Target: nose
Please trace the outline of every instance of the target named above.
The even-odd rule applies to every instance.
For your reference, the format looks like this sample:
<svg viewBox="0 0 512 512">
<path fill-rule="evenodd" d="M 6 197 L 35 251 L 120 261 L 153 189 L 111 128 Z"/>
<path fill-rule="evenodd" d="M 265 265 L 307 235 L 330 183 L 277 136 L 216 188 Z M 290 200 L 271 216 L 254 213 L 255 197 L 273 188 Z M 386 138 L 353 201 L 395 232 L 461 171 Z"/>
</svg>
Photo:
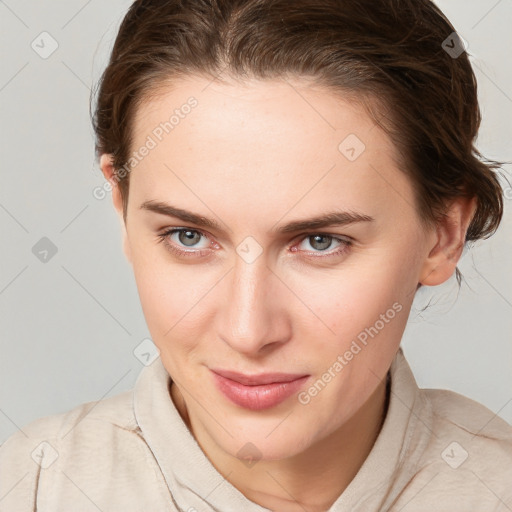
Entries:
<svg viewBox="0 0 512 512">
<path fill-rule="evenodd" d="M 219 306 L 218 313 L 215 318 L 218 336 L 234 350 L 247 356 L 256 357 L 260 356 L 288 341 L 291 336 L 291 321 L 286 306 L 286 302 L 290 303 L 290 298 L 279 279 L 268 266 L 263 253 L 256 261 L 249 263 L 237 256 L 232 270 L 222 284 L 222 302 Z"/>
</svg>

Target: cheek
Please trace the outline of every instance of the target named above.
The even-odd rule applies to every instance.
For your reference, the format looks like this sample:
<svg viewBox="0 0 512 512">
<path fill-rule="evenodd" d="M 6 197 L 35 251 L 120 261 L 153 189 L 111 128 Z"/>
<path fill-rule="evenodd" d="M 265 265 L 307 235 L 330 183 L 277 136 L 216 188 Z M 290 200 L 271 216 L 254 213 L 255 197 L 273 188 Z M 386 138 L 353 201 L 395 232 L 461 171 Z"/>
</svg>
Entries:
<svg viewBox="0 0 512 512">
<path fill-rule="evenodd" d="M 202 305 L 214 287 L 218 277 L 211 272 L 200 272 L 192 265 L 181 265 L 173 264 L 166 255 L 159 252 L 164 250 L 160 248 L 152 254 L 146 254 L 141 251 L 134 251 L 132 263 L 139 296 L 144 315 L 153 340 L 161 350 L 174 339 L 179 339 L 181 344 L 186 344 L 188 339 L 192 343 L 196 334 L 198 335 L 207 320 L 206 314 Z"/>
<path fill-rule="evenodd" d="M 316 317 L 304 327 L 309 331 L 308 339 L 316 339 L 318 351 L 327 362 L 335 360 L 337 356 L 351 350 L 358 353 L 357 357 L 359 361 L 375 361 L 380 357 L 393 354 L 401 339 L 407 322 L 408 315 L 414 296 L 419 265 L 417 255 L 411 252 L 407 253 L 397 246 L 393 250 L 376 251 L 371 255 L 359 256 L 355 264 L 348 264 L 337 272 L 319 278 L 303 281 L 302 286 L 304 302 L 315 312 Z"/>
<path fill-rule="evenodd" d="M 328 291 L 325 295 L 316 297 L 316 312 L 319 318 L 330 328 L 327 336 L 318 336 L 318 331 L 312 324 L 309 328 L 312 336 L 317 342 L 318 354 L 325 354 L 322 358 L 334 361 L 340 355 L 352 350 L 352 354 L 347 355 L 347 360 L 352 360 L 354 355 L 365 352 L 363 356 L 356 356 L 360 361 L 376 353 L 392 352 L 401 338 L 407 319 L 407 306 L 397 298 L 389 284 L 375 278 L 371 286 L 361 286 L 355 281 L 347 280 L 341 292 L 339 288 Z"/>
<path fill-rule="evenodd" d="M 393 266 L 393 262 L 382 259 L 367 266 L 362 259 L 358 268 L 347 268 L 326 278 L 321 286 L 309 289 L 309 302 L 321 318 L 337 332 L 347 332 L 356 328 L 361 328 L 373 323 L 395 303 L 401 304 L 404 309 L 413 299 L 415 287 L 415 273 L 407 262 L 402 261 L 399 265 Z"/>
</svg>

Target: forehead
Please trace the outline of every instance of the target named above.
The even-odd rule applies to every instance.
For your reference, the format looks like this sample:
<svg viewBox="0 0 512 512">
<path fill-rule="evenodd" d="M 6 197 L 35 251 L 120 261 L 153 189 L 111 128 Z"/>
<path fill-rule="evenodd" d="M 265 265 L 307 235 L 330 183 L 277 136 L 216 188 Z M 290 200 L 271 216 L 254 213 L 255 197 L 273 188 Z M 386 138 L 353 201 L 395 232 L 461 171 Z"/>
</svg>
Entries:
<svg viewBox="0 0 512 512">
<path fill-rule="evenodd" d="M 383 191 L 394 190 L 410 196 L 410 185 L 395 164 L 395 148 L 386 134 L 374 123 L 360 103 L 301 79 L 220 83 L 199 77 L 187 77 L 162 88 L 139 107 L 134 121 L 132 151 L 137 151 L 145 146 L 152 147 L 131 172 L 130 184 L 146 199 L 165 199 L 164 195 L 189 184 L 198 197 L 209 197 L 223 190 L 243 197 L 256 208 L 259 196 L 265 194 L 266 203 L 276 202 L 290 206 L 306 193 L 308 197 L 301 201 L 301 206 L 331 198 L 345 208 L 355 207 L 364 197 L 372 197 L 375 204 L 383 200 Z"/>
<path fill-rule="evenodd" d="M 281 143 L 285 140 L 291 143 L 287 148 L 306 152 L 311 145 L 299 146 L 300 142 L 313 138 L 323 140 L 324 150 L 335 145 L 346 132 L 352 130 L 363 139 L 376 127 L 354 95 L 348 96 L 336 94 L 304 78 L 268 80 L 264 81 L 253 79 L 242 82 L 229 81 L 219 82 L 196 76 L 189 76 L 161 86 L 144 100 L 137 110 L 134 123 L 134 135 L 136 140 L 155 131 L 158 138 L 158 126 L 171 120 L 172 130 L 164 133 L 164 138 L 178 138 L 193 131 L 208 140 L 230 145 L 231 151 L 235 151 L 237 142 L 243 142 L 246 149 L 251 149 L 250 141 L 254 139 L 263 140 L 284 150 Z M 380 142 L 389 143 L 383 133 Z M 193 100 L 194 106 L 188 107 Z M 231 136 L 226 140 L 226 134 Z"/>
</svg>

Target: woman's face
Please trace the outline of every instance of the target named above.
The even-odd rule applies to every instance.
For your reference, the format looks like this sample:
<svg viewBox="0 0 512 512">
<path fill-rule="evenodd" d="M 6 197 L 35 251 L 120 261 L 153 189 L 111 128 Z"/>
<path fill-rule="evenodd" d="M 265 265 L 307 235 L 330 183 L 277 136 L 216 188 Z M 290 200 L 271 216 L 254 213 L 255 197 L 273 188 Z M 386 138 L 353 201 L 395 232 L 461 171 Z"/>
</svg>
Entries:
<svg viewBox="0 0 512 512">
<path fill-rule="evenodd" d="M 415 211 L 412 183 L 396 166 L 393 144 L 358 104 L 338 99 L 325 89 L 309 87 L 306 81 L 254 81 L 230 85 L 189 77 L 140 107 L 135 121 L 132 151 L 138 151 L 137 163 L 131 172 L 127 216 L 126 253 L 132 264 L 146 321 L 163 363 L 173 379 L 172 397 L 195 435 L 234 455 L 249 447 L 268 461 L 298 454 L 343 426 L 370 397 L 385 375 L 398 348 L 418 282 L 431 270 L 426 262 L 434 237 L 424 229 Z M 275 372 L 305 376 L 299 383 L 257 389 L 233 384 L 216 376 L 212 370 L 232 371 L 251 376 Z M 230 384 L 227 396 L 216 383 Z M 289 397 L 278 395 L 277 388 L 293 392 Z M 336 215 L 337 222 L 314 220 Z M 168 205 L 169 216 L 155 207 Z"/>
</svg>

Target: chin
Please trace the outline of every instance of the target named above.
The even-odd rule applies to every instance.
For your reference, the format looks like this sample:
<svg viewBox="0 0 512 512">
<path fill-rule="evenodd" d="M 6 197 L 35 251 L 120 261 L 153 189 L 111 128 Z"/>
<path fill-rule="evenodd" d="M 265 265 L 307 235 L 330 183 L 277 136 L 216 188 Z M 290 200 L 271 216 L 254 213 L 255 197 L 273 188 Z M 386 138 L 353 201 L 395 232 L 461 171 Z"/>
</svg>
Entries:
<svg viewBox="0 0 512 512">
<path fill-rule="evenodd" d="M 290 423 L 288 430 L 283 428 L 278 436 L 277 431 L 269 435 L 260 430 L 253 435 L 247 435 L 227 440 L 226 445 L 222 446 L 223 450 L 245 463 L 249 466 L 258 461 L 272 461 L 290 458 L 300 454 L 305 451 L 314 443 L 314 439 L 310 436 L 306 435 L 301 436 L 297 431 L 296 425 Z"/>
</svg>

